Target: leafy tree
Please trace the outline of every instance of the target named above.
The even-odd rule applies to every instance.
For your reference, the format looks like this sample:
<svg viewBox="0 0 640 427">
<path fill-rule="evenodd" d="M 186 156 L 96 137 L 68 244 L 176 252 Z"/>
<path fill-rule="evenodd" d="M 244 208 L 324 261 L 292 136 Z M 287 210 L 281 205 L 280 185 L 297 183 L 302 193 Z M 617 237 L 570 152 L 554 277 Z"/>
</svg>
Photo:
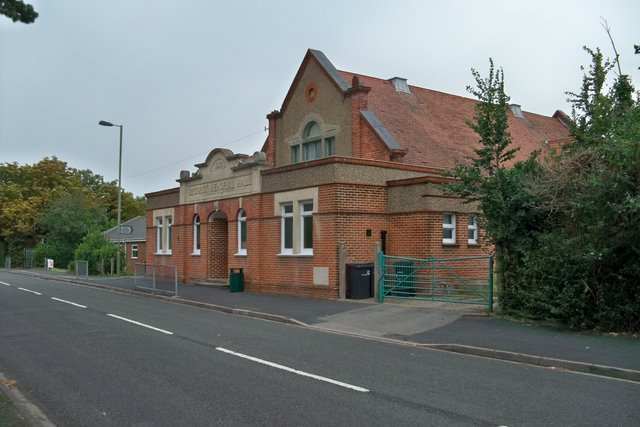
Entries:
<svg viewBox="0 0 640 427">
<path fill-rule="evenodd" d="M 0 0 L 0 14 L 7 16 L 9 18 L 14 22 L 20 22 L 28 24 L 33 23 L 38 16 L 38 14 L 31 5 L 25 3 L 21 0 Z"/>
<path fill-rule="evenodd" d="M 73 194 L 66 194 L 53 201 L 50 205 L 37 219 L 37 224 L 47 238 L 36 249 L 34 255 L 35 259 L 52 258 L 59 264 L 66 267 L 73 258 L 76 247 L 81 243 L 83 237 L 91 231 L 101 231 L 109 228 L 109 220 L 105 208 L 97 203 L 95 199 L 86 194 L 78 192 Z"/>
<path fill-rule="evenodd" d="M 483 215 L 481 222 L 488 242 L 494 245 L 498 275 L 496 281 L 497 293 L 500 298 L 503 281 L 502 269 L 506 253 L 514 234 L 512 198 L 513 194 L 513 186 L 518 184 L 513 175 L 528 168 L 517 169 L 517 173 L 509 171 L 506 166 L 515 158 L 516 149 L 511 148 L 511 139 L 508 129 L 508 117 L 507 113 L 509 98 L 504 91 L 504 74 L 502 69 L 496 71 L 492 60 L 490 59 L 489 76 L 485 79 L 473 68 L 472 73 L 476 82 L 476 87 L 467 86 L 467 90 L 480 100 L 475 107 L 474 121 L 467 121 L 467 125 L 476 132 L 479 138 L 479 144 L 474 150 L 475 156 L 469 159 L 469 164 L 458 164 L 451 174 L 457 180 L 448 186 L 448 191 L 464 198 L 466 202 L 476 202 Z"/>
<path fill-rule="evenodd" d="M 469 124 L 480 137 L 480 145 L 469 165 L 458 165 L 451 175 L 458 179 L 447 189 L 480 206 L 489 243 L 493 245 L 499 266 L 498 281 L 505 284 L 500 295 L 501 307 L 505 312 L 529 317 L 559 320 L 572 326 L 624 331 L 640 331 L 640 197 L 640 106 L 631 79 L 622 73 L 617 54 L 614 62 L 607 60 L 599 49 L 584 49 L 592 57 L 578 93 L 568 92 L 574 121 L 569 126 L 575 141 L 564 146 L 560 152 L 541 163 L 534 157 L 508 168 L 515 153 L 510 147 L 506 121 L 507 98 L 504 94 L 502 73 L 494 73 L 492 62 L 489 77 L 483 81 L 475 71 L 477 90 L 468 89 L 480 100 L 476 107 L 475 122 Z M 609 73 L 616 64 L 619 74 L 610 84 Z"/>
<path fill-rule="evenodd" d="M 66 172 L 66 163 L 54 158 L 45 158 L 36 164 L 20 166 L 16 163 L 6 163 L 0 166 L 0 246 L 4 247 L 7 254 L 12 257 L 14 265 L 20 265 L 23 257 L 22 250 L 26 247 L 33 247 L 42 236 L 38 231 L 36 225 L 36 220 L 39 215 L 49 204 L 53 200 L 67 188 L 74 187 Z"/>
<path fill-rule="evenodd" d="M 107 208 L 110 218 L 117 219 L 117 202 L 118 186 L 116 181 L 105 182 L 102 176 L 94 174 L 91 170 L 86 170 L 70 169 L 70 173 L 78 180 L 82 188 L 89 191 L 94 199 L 99 200 L 101 204 Z M 121 195 L 121 216 L 123 221 L 139 216 L 144 215 L 146 208 L 146 199 L 143 197 L 136 197 L 130 192 L 123 191 Z"/>
<path fill-rule="evenodd" d="M 105 182 L 102 176 L 95 174 L 89 170 L 81 170 L 69 168 L 66 163 L 56 158 L 45 158 L 33 165 L 20 165 L 16 163 L 8 163 L 0 164 L 0 254 L 11 256 L 13 266 L 23 265 L 23 248 L 31 248 L 44 241 L 47 245 L 41 250 L 47 253 L 61 253 L 50 245 L 55 240 L 57 246 L 64 247 L 63 253 L 72 253 L 82 236 L 72 236 L 61 231 L 66 224 L 62 221 L 38 220 L 55 202 L 61 199 L 72 198 L 86 201 L 84 206 L 93 209 L 99 208 L 106 212 L 107 218 L 104 229 L 115 225 L 117 216 L 117 200 L 118 188 L 115 181 Z M 122 192 L 122 221 L 144 214 L 145 208 L 145 198 L 135 198 L 131 193 Z M 69 224 L 79 219 L 71 217 L 74 212 L 86 212 L 73 205 L 65 217 L 64 210 L 60 213 L 59 218 L 69 218 Z M 81 227 L 83 234 L 89 230 Z"/>
<path fill-rule="evenodd" d="M 592 64 L 585 73 L 579 93 L 568 93 L 573 106 L 574 123 L 570 126 L 575 141 L 564 146 L 560 153 L 544 162 L 531 167 L 527 173 L 517 174 L 518 169 L 525 170 L 532 159 L 504 173 L 512 185 L 508 200 L 515 202 L 506 212 L 515 217 L 511 225 L 518 226 L 516 234 L 505 221 L 497 221 L 503 231 L 513 232 L 511 241 L 505 244 L 503 306 L 506 312 L 537 318 L 555 319 L 576 327 L 624 331 L 640 331 L 640 196 L 640 108 L 634 88 L 628 76 L 620 74 L 609 84 L 609 72 L 615 65 L 604 58 L 599 49 L 585 49 L 591 57 Z M 501 219 L 500 213 L 487 212 L 489 224 Z"/>
</svg>

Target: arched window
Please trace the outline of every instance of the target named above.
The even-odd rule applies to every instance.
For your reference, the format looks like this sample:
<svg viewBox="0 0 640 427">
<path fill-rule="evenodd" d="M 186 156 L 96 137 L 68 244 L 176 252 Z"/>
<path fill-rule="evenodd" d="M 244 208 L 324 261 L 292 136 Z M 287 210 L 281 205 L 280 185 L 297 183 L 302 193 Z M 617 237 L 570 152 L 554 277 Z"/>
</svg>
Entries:
<svg viewBox="0 0 640 427">
<path fill-rule="evenodd" d="M 201 227 L 199 215 L 195 214 L 193 221 L 193 254 L 195 255 L 200 254 L 201 246 Z"/>
<path fill-rule="evenodd" d="M 335 155 L 335 136 L 326 136 L 323 140 L 321 127 L 316 121 L 310 121 L 304 128 L 302 134 L 302 143 L 291 146 L 291 163 L 297 163 L 303 161 L 310 161 Z"/>
<path fill-rule="evenodd" d="M 319 125 L 315 122 L 311 122 L 306 125 L 306 126 L 303 133 L 303 137 L 305 140 L 312 139 L 320 138 L 321 134 L 321 129 Z"/>
<path fill-rule="evenodd" d="M 237 255 L 247 255 L 247 220 L 246 213 L 244 209 L 240 209 L 237 216 L 238 224 L 238 250 Z"/>
<path fill-rule="evenodd" d="M 321 130 L 319 125 L 315 122 L 310 122 L 305 128 L 303 134 L 304 141 L 302 145 L 302 161 L 311 161 L 323 157 L 322 152 Z"/>
</svg>

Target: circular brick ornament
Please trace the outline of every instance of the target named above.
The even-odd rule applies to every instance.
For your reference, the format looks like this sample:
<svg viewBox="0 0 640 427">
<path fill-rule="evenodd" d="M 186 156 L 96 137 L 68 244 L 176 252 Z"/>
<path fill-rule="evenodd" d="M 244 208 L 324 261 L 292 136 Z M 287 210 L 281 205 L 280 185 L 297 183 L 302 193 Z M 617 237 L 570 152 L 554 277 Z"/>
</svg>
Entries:
<svg viewBox="0 0 640 427">
<path fill-rule="evenodd" d="M 305 93 L 305 95 L 307 102 L 314 102 L 318 94 L 318 89 L 316 83 L 311 82 L 307 87 Z"/>
</svg>

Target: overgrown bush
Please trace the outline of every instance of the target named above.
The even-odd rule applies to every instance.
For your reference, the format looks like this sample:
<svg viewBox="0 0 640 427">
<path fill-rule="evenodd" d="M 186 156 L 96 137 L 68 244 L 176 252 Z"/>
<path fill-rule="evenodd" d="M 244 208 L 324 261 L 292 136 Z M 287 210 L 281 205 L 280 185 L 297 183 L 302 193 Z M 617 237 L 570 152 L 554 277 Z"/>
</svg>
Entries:
<svg viewBox="0 0 640 427">
<path fill-rule="evenodd" d="M 487 80 L 483 80 L 474 72 L 478 85 L 475 124 L 469 124 L 479 134 L 482 147 L 476 150 L 476 157 L 470 166 L 459 165 L 451 175 L 458 179 L 448 190 L 480 205 L 487 243 L 493 246 L 497 260 L 500 306 L 504 312 L 525 317 L 556 320 L 575 327 L 613 331 L 640 331 L 640 105 L 630 79 L 621 73 L 614 79 L 610 90 L 606 91 L 607 74 L 614 65 L 604 60 L 600 51 L 584 48 L 592 56 L 592 65 L 584 78 L 580 94 L 569 93 L 573 108 L 573 121 L 570 125 L 573 142 L 565 145 L 558 154 L 541 160 L 533 158 L 509 168 L 501 161 L 511 154 L 509 134 L 506 129 L 506 97 L 501 73 L 494 80 L 493 65 Z"/>
<path fill-rule="evenodd" d="M 104 261 L 117 257 L 117 246 L 106 240 L 102 234 L 96 231 L 88 234 L 85 236 L 75 252 L 75 259 L 78 260 L 88 261 L 90 274 L 103 274 L 102 267 Z"/>
<path fill-rule="evenodd" d="M 516 256 L 505 259 L 506 282 L 503 305 L 507 312 L 523 314 L 527 316 L 559 320 L 575 327 L 622 331 L 640 331 L 640 109 L 633 97 L 633 87 L 626 76 L 618 76 L 608 94 L 604 94 L 604 79 L 612 64 L 602 63 L 602 54 L 588 49 L 594 62 L 589 75 L 585 76 L 582 93 L 573 95 L 575 121 L 572 130 L 575 141 L 565 147 L 560 154 L 542 165 L 540 172 L 528 183 L 526 191 L 536 203 L 526 211 L 530 222 L 541 221 L 542 226 Z"/>
</svg>

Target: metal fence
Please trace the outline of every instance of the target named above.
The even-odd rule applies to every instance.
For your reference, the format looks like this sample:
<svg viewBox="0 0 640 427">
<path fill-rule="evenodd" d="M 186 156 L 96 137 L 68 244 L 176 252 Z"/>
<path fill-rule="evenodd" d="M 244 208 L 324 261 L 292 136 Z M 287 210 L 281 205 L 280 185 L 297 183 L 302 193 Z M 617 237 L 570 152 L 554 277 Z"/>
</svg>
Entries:
<svg viewBox="0 0 640 427">
<path fill-rule="evenodd" d="M 75 273 L 77 277 L 88 277 L 89 273 L 89 265 L 88 261 L 75 261 Z"/>
<path fill-rule="evenodd" d="M 34 258 L 33 254 L 34 252 L 34 248 L 25 248 L 24 251 L 24 268 L 26 269 L 30 269 L 34 267 Z"/>
<path fill-rule="evenodd" d="M 177 266 L 136 263 L 134 266 L 134 283 L 135 289 L 168 295 L 177 296 L 178 292 Z"/>
<path fill-rule="evenodd" d="M 380 252 L 378 262 L 381 270 L 380 279 L 380 302 L 387 298 L 398 298 L 484 305 L 491 311 L 493 304 L 493 256 L 440 259 L 433 258 L 425 259 L 419 259 L 388 256 Z"/>
<path fill-rule="evenodd" d="M 11 257 L 5 257 L 4 266 L 5 269 L 11 269 Z"/>
</svg>

